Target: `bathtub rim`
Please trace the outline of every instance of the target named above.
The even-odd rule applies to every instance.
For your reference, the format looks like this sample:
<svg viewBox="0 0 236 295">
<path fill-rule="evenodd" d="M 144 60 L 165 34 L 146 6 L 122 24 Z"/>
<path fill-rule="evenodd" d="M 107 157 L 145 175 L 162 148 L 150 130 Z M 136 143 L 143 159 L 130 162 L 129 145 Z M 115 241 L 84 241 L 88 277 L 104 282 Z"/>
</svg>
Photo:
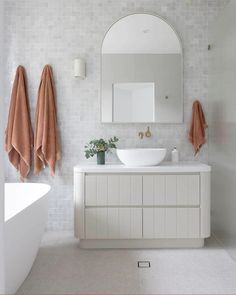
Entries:
<svg viewBox="0 0 236 295">
<path fill-rule="evenodd" d="M 25 183 L 9 182 L 5 182 L 4 185 L 4 204 L 4 222 L 6 223 L 29 207 L 36 202 L 42 198 L 46 196 L 51 189 L 50 185 L 46 183 L 29 182 Z M 24 200 L 25 204 L 20 204 L 20 208 L 9 208 L 11 204 L 10 203 L 8 198 L 11 196 L 7 196 L 7 189 L 8 185 L 10 187 L 11 185 L 15 185 L 19 187 L 23 187 L 28 186 L 32 188 L 41 187 L 41 190 L 43 187 L 42 193 L 31 199 L 27 199 L 27 203 L 25 199 Z M 28 193 L 32 193 L 32 190 L 31 192 Z"/>
</svg>

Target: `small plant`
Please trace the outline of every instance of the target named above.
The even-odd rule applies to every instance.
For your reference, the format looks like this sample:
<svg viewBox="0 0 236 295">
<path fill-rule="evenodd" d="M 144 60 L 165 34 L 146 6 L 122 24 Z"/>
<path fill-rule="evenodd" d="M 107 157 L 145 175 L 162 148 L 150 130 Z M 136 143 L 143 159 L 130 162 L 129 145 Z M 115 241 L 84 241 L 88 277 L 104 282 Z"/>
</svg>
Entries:
<svg viewBox="0 0 236 295">
<path fill-rule="evenodd" d="M 103 138 L 99 139 L 91 140 L 89 143 L 85 145 L 85 156 L 87 159 L 94 156 L 95 155 L 97 155 L 97 158 L 98 164 L 105 164 L 105 152 L 109 150 L 109 149 L 116 148 L 116 141 L 117 143 L 119 139 L 115 136 L 114 137 L 107 140 L 101 139 Z"/>
</svg>

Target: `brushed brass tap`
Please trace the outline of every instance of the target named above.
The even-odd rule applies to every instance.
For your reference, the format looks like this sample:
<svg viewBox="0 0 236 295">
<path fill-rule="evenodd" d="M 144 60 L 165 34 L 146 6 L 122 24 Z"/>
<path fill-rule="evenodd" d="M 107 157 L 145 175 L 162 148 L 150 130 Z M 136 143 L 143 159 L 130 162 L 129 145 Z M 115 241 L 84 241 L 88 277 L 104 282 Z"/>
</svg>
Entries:
<svg viewBox="0 0 236 295">
<path fill-rule="evenodd" d="M 138 134 L 139 138 L 142 139 L 144 138 L 144 136 L 148 138 L 152 136 L 152 134 L 150 130 L 150 127 L 148 126 L 146 131 L 144 132 L 140 131 Z"/>
<path fill-rule="evenodd" d="M 143 139 L 144 135 L 144 134 L 145 133 L 140 131 L 138 134 L 139 138 L 142 139 Z"/>
<path fill-rule="evenodd" d="M 147 132 L 146 130 L 145 135 L 147 137 L 151 137 L 152 136 L 149 125 L 147 128 Z"/>
</svg>

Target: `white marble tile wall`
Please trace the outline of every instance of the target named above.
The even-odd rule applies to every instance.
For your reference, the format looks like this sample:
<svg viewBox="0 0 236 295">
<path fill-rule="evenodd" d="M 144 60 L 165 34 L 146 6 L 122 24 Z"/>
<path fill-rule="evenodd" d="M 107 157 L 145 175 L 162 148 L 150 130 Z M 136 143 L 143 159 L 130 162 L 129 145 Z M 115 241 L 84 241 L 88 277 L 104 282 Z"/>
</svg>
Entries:
<svg viewBox="0 0 236 295">
<path fill-rule="evenodd" d="M 116 136 L 120 138 L 120 146 L 126 147 L 141 146 L 164 146 L 168 148 L 168 157 L 173 146 L 177 146 L 180 151 L 180 160 L 194 160 L 193 151 L 187 139 L 192 103 L 194 99 L 200 99 L 207 114 L 207 99 L 208 77 L 207 63 L 208 25 L 229 0 L 92 0 L 5 0 L 5 51 L 7 55 L 5 62 L 5 79 L 6 87 L 5 100 L 6 114 L 8 110 L 9 99 L 16 66 L 21 63 L 27 69 L 32 122 L 34 118 L 37 90 L 42 69 L 46 63 L 51 64 L 54 71 L 57 93 L 58 116 L 62 149 L 62 159 L 57 170 L 56 176 L 52 179 L 47 168 L 40 176 L 30 176 L 28 181 L 45 182 L 51 184 L 48 229 L 54 230 L 61 229 L 71 229 L 73 225 L 73 166 L 79 162 L 84 161 L 84 144 L 91 138 Z M 140 141 L 137 136 L 137 132 L 146 128 L 145 124 L 105 125 L 100 123 L 99 89 L 100 83 L 100 50 L 103 37 L 110 25 L 118 19 L 133 12 L 149 12 L 158 14 L 167 19 L 175 28 L 182 38 L 184 51 L 184 123 L 176 125 L 172 124 L 151 124 L 152 138 Z M 85 58 L 87 65 L 87 78 L 81 81 L 73 77 L 73 59 L 78 56 Z M 5 167 L 6 181 L 18 181 L 18 175 L 8 162 L 6 156 Z M 206 144 L 197 159 L 207 162 L 208 158 L 208 149 Z M 117 161 L 116 157 L 112 155 L 107 159 Z"/>
</svg>

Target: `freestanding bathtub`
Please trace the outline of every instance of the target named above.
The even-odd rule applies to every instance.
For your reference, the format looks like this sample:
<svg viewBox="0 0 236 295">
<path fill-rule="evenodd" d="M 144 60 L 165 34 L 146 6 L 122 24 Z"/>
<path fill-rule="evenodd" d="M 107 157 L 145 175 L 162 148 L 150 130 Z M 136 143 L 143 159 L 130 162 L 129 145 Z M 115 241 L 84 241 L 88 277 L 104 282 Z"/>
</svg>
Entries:
<svg viewBox="0 0 236 295">
<path fill-rule="evenodd" d="M 26 278 L 32 266 L 37 254 L 47 219 L 48 205 L 48 199 L 47 194 L 50 189 L 50 186 L 46 184 L 30 183 L 6 183 L 5 186 L 5 269 L 5 294 L 14 294 Z"/>
</svg>

